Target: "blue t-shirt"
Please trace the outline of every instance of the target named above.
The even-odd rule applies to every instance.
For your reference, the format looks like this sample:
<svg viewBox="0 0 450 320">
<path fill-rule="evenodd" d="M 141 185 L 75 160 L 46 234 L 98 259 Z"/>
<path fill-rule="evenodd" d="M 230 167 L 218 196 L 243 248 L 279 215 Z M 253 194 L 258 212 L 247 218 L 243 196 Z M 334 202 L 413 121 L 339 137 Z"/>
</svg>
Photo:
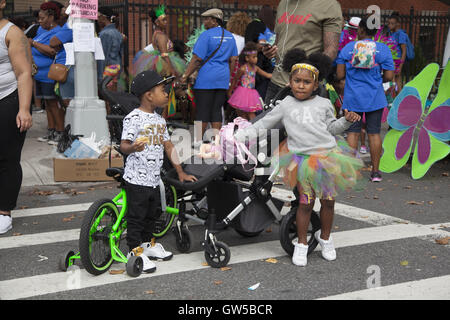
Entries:
<svg viewBox="0 0 450 320">
<path fill-rule="evenodd" d="M 404 30 L 401 29 L 391 34 L 392 38 L 397 42 L 397 49 L 400 59 L 402 56 L 402 51 L 401 44 L 405 44 L 406 45 L 408 41 L 408 36 Z"/>
<path fill-rule="evenodd" d="M 224 38 L 221 47 L 207 63 L 200 68 L 194 88 L 195 89 L 229 89 L 230 76 L 229 59 L 234 56 L 238 56 L 238 52 L 235 40 L 232 34 L 228 31 L 224 30 Z M 217 27 L 205 31 L 201 34 L 196 43 L 193 50 L 193 54 L 197 55 L 200 59 L 204 60 L 209 58 L 219 45 L 222 37 L 222 27 Z"/>
<path fill-rule="evenodd" d="M 357 112 L 369 112 L 381 109 L 388 105 L 383 86 L 381 70 L 394 70 L 395 68 L 391 52 L 388 46 L 382 43 L 376 42 L 375 62 L 375 66 L 370 69 L 355 68 L 350 62 L 352 59 L 356 42 L 352 41 L 345 46 L 340 52 L 337 60 L 337 64 L 345 64 L 346 68 L 346 81 L 344 91 L 344 99 L 342 108 Z M 373 40 L 364 40 L 373 42 Z"/>
<path fill-rule="evenodd" d="M 50 65 L 54 62 L 54 58 L 48 56 L 44 54 L 39 51 L 33 46 L 32 51 L 33 60 L 39 69 L 34 77 L 37 81 L 49 83 L 53 83 L 54 81 L 48 78 L 48 74 L 50 67 Z M 50 30 L 46 30 L 39 26 L 36 37 L 33 40 L 42 44 L 49 45 L 51 38 L 62 29 L 59 25 Z"/>
<path fill-rule="evenodd" d="M 68 27 L 67 23 L 63 25 L 63 26 L 54 36 L 60 40 L 62 44 L 73 42 L 73 30 Z M 56 63 L 65 65 L 66 61 L 66 53 L 64 47 L 62 47 L 62 49 L 57 53 L 56 58 Z"/>
</svg>

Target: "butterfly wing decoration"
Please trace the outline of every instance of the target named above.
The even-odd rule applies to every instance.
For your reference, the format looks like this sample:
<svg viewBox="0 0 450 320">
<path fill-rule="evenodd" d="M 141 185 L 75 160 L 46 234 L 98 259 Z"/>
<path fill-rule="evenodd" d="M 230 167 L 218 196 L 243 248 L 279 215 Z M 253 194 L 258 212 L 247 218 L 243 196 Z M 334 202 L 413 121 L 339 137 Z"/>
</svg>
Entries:
<svg viewBox="0 0 450 320">
<path fill-rule="evenodd" d="M 431 106 L 427 111 L 426 116 L 419 131 L 415 150 L 412 161 L 412 178 L 419 179 L 424 176 L 432 164 L 446 157 L 450 152 L 450 145 L 445 142 L 450 141 L 450 69 L 447 64 L 447 68 L 443 72 L 439 87 L 438 93 Z"/>
<path fill-rule="evenodd" d="M 412 163 L 412 178 L 417 179 L 423 177 L 433 163 L 445 157 L 450 151 L 450 146 L 444 142 L 449 140 L 449 124 L 450 72 L 450 68 L 446 68 L 442 78 L 438 94 L 430 108 L 426 110 L 426 102 L 439 69 L 437 64 L 433 63 L 424 68 L 420 74 L 407 84 L 394 101 L 388 117 L 388 122 L 392 129 L 387 133 L 383 142 L 384 153 L 380 160 L 380 170 L 387 173 L 396 171 L 403 167 L 409 159 L 412 151 L 414 151 Z"/>
</svg>

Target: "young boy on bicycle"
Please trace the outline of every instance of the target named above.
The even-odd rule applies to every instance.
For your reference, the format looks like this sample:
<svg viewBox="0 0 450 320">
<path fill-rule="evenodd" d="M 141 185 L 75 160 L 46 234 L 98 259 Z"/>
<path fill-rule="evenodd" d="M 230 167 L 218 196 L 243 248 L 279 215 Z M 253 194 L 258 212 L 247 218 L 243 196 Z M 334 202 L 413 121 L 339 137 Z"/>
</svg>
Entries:
<svg viewBox="0 0 450 320">
<path fill-rule="evenodd" d="M 131 85 L 131 92 L 140 99 L 140 107 L 135 109 L 124 118 L 120 150 L 127 155 L 124 177 L 128 200 L 127 227 L 127 242 L 129 249 L 128 258 L 133 255 L 141 256 L 144 262 L 144 267 L 143 271 L 148 273 L 156 270 L 156 266 L 150 259 L 170 260 L 174 254 L 165 250 L 161 244 L 151 241 L 155 220 L 160 214 L 157 210 L 160 197 L 159 189 L 160 183 L 160 173 L 164 158 L 164 150 L 176 169 L 180 181 L 196 181 L 195 177 L 187 174 L 182 170 L 176 151 L 169 137 L 165 119 L 155 112 L 156 108 L 168 106 L 168 96 L 163 87 L 172 80 L 163 78 L 153 71 L 144 71 L 136 76 Z"/>
</svg>

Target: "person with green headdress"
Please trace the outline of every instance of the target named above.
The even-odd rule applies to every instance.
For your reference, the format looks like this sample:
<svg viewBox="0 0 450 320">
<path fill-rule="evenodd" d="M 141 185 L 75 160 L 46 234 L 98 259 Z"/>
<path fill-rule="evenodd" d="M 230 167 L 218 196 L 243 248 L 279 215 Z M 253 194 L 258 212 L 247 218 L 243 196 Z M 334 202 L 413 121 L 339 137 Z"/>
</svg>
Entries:
<svg viewBox="0 0 450 320">
<path fill-rule="evenodd" d="M 167 34 L 168 20 L 165 10 L 165 5 L 161 5 L 156 8 L 149 11 L 149 15 L 153 23 L 152 42 L 153 43 L 137 53 L 133 60 L 130 72 L 130 84 L 135 76 L 141 72 L 148 70 L 156 71 L 158 74 L 164 77 L 174 76 L 178 78 L 184 73 L 186 66 L 184 61 L 174 50 L 173 42 L 169 38 Z M 169 96 L 169 107 L 163 111 L 163 117 L 166 118 L 172 116 L 176 113 L 176 105 L 175 90 L 173 87 Z"/>
<path fill-rule="evenodd" d="M 133 60 L 131 71 L 131 77 L 133 78 L 142 71 L 149 70 L 153 70 L 162 76 L 173 76 L 180 77 L 183 73 L 185 69 L 185 63 L 173 49 L 173 44 L 167 35 L 168 18 L 165 12 L 165 5 L 161 5 L 149 11 L 149 15 L 153 23 L 152 44 L 139 52 Z"/>
</svg>

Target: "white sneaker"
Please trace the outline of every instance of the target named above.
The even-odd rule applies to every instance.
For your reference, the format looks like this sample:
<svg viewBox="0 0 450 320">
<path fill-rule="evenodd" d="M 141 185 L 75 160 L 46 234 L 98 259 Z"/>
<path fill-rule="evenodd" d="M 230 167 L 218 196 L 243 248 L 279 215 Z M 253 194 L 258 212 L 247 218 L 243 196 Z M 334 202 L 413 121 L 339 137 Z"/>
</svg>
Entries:
<svg viewBox="0 0 450 320">
<path fill-rule="evenodd" d="M 321 230 L 318 230 L 314 235 L 316 239 L 319 243 L 321 245 L 323 258 L 329 261 L 332 261 L 336 259 L 336 250 L 335 250 L 333 241 L 331 236 L 330 234 L 329 240 L 324 240 L 320 238 Z"/>
<path fill-rule="evenodd" d="M 156 266 L 147 256 L 143 254 L 143 248 L 139 247 L 138 247 L 136 248 L 135 248 L 128 253 L 127 258 L 128 259 L 132 256 L 139 256 L 142 258 L 143 262 L 143 272 L 147 273 L 151 273 L 155 271 L 156 271 Z"/>
<path fill-rule="evenodd" d="M 294 253 L 292 257 L 292 262 L 294 265 L 301 266 L 306 266 L 307 264 L 308 245 L 306 245 L 296 242 L 294 242 Z"/>
<path fill-rule="evenodd" d="M 11 228 L 12 230 L 12 220 L 11 216 L 7 215 L 0 215 L 0 234 L 1 234 L 8 232 Z"/>
<path fill-rule="evenodd" d="M 160 259 L 161 260 L 166 261 L 170 260 L 173 256 L 173 252 L 166 251 L 160 243 L 153 243 L 153 246 L 151 242 L 145 242 L 147 243 L 142 243 L 141 246 L 144 250 L 144 255 L 148 257 L 148 258 L 152 260 L 156 260 Z"/>
</svg>

